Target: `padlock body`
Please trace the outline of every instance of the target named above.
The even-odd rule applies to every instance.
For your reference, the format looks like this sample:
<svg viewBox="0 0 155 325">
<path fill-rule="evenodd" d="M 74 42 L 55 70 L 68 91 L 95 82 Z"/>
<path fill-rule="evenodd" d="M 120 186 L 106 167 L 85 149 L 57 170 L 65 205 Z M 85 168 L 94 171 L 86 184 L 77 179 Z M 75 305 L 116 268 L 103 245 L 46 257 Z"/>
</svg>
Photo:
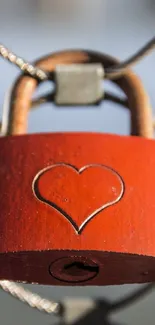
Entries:
<svg viewBox="0 0 155 325">
<path fill-rule="evenodd" d="M 134 137 L 89 133 L 57 133 L 53 134 L 40 134 L 6 137 L 0 138 L 0 206 L 0 279 L 4 279 L 32 283 L 59 285 L 99 285 L 148 282 L 155 280 L 155 173 L 155 141 Z"/>
</svg>

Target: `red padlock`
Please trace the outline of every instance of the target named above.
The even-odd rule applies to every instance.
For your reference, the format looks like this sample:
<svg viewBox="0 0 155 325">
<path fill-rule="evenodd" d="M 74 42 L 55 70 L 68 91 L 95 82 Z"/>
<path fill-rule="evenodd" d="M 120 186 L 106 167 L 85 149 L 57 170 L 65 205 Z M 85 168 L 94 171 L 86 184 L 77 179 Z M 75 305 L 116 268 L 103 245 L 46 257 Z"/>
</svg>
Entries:
<svg viewBox="0 0 155 325">
<path fill-rule="evenodd" d="M 151 139 L 153 132 L 151 112 L 147 96 L 139 79 L 129 70 L 121 77 L 114 81 L 127 95 L 131 116 L 131 136 L 119 136 L 110 134 L 88 133 L 58 133 L 22 135 L 26 131 L 27 117 L 33 92 L 37 86 L 37 81 L 30 77 L 24 75 L 17 81 L 13 91 L 7 132 L 7 136 L 0 138 L 1 155 L 0 160 L 0 201 L 1 205 L 0 222 L 0 279 L 5 279 L 22 282 L 55 285 L 100 285 L 148 282 L 155 280 L 155 242 L 154 238 L 155 228 L 154 218 L 155 212 L 154 190 L 155 178 L 155 142 Z M 71 71 L 74 64 L 87 64 L 87 68 L 90 73 L 88 64 L 100 64 L 106 67 L 116 63 L 115 59 L 98 53 L 81 51 L 74 51 L 53 54 L 37 62 L 37 65 L 51 72 L 51 78 L 55 78 L 54 72 L 56 67 L 62 64 L 65 72 L 65 65 L 71 64 Z M 57 86 L 56 98 L 62 99 L 61 95 Z M 97 80 L 95 74 L 91 80 Z"/>
</svg>

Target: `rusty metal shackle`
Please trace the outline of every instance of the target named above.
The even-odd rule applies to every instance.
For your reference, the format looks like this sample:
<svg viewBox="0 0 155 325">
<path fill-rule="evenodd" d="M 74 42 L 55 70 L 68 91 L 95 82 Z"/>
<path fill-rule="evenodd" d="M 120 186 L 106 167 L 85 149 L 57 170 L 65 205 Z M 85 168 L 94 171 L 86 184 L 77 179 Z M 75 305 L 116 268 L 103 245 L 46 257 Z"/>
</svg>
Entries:
<svg viewBox="0 0 155 325">
<path fill-rule="evenodd" d="M 122 76 L 112 81 L 121 88 L 127 97 L 131 116 L 131 135 L 142 136 L 142 137 L 151 138 L 153 137 L 153 132 L 152 111 L 147 94 L 140 80 L 132 71 L 129 70 Z M 31 77 L 22 74 L 15 83 L 11 96 L 11 101 L 8 119 L 7 135 L 16 135 L 25 133 L 27 128 L 27 119 L 31 104 L 33 94 L 38 85 L 38 81 Z M 100 63 L 107 68 L 119 62 L 114 58 L 107 55 L 92 51 L 75 50 L 73 51 L 63 51 L 48 55 L 35 62 L 35 65 L 51 73 L 51 80 L 54 80 L 53 73 L 57 64 L 71 64 L 78 63 L 82 64 L 93 63 Z"/>
</svg>

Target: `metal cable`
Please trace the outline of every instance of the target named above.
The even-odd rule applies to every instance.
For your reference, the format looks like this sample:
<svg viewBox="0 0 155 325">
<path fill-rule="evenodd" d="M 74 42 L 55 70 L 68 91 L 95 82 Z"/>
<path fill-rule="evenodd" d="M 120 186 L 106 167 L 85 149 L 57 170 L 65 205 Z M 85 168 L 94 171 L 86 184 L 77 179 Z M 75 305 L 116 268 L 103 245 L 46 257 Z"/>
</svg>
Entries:
<svg viewBox="0 0 155 325">
<path fill-rule="evenodd" d="M 115 65 L 111 67 L 105 69 L 105 77 L 108 79 L 113 79 L 120 76 L 124 74 L 127 69 L 135 64 L 143 58 L 155 48 L 155 37 L 153 37 L 149 42 L 138 51 L 132 56 L 126 60 Z"/>
<path fill-rule="evenodd" d="M 115 65 L 107 68 L 105 68 L 105 78 L 109 79 L 113 79 L 120 76 L 124 74 L 127 69 L 135 64 L 139 61 L 145 56 L 152 51 L 155 47 L 155 37 L 153 37 L 150 41 L 137 52 L 126 60 Z M 19 57 L 7 48 L 2 44 L 0 44 L 0 55 L 5 59 L 6 59 L 13 64 L 20 68 L 21 70 L 29 75 L 42 81 L 44 80 L 48 80 L 49 78 L 49 74 L 45 71 L 42 69 L 38 68 L 24 60 L 23 58 Z"/>
<path fill-rule="evenodd" d="M 61 304 L 60 304 L 57 302 L 51 301 L 44 298 L 43 298 L 37 294 L 33 293 L 28 290 L 25 289 L 21 286 L 16 284 L 16 283 L 9 281 L 0 281 L 0 288 L 4 290 L 6 292 L 10 294 L 19 300 L 29 305 L 30 307 L 38 309 L 40 311 L 45 312 L 49 314 L 53 314 L 58 315 L 60 316 L 61 312 Z"/>
<path fill-rule="evenodd" d="M 155 284 L 153 283 L 149 283 L 151 284 L 148 284 L 138 290 L 137 290 L 126 297 L 121 299 L 120 300 L 110 304 L 109 309 L 110 312 L 114 312 L 119 310 L 119 309 L 127 307 L 127 306 L 136 301 L 140 298 L 141 298 L 147 294 L 147 293 L 151 292 L 151 290 L 155 288 Z"/>
<path fill-rule="evenodd" d="M 111 93 L 105 90 L 103 100 L 110 101 L 114 102 L 114 103 L 122 106 L 126 108 L 128 108 L 128 104 L 127 99 L 123 98 L 120 98 L 120 97 Z M 37 106 L 46 103 L 53 102 L 54 100 L 54 92 L 51 94 L 52 93 L 48 93 L 34 99 L 31 104 L 31 109 L 37 108 L 35 107 Z"/>
<path fill-rule="evenodd" d="M 36 67 L 33 65 L 24 60 L 23 58 L 19 57 L 11 51 L 4 46 L 5 45 L 0 44 L 0 54 L 3 58 L 8 60 L 11 63 L 15 65 L 21 69 L 19 70 L 21 70 L 29 75 L 42 81 L 45 80 L 47 80 L 49 78 L 47 73 L 41 69 Z"/>
<path fill-rule="evenodd" d="M 0 135 L 3 136 L 6 134 L 7 125 L 8 115 L 8 109 L 10 101 L 10 95 L 12 92 L 12 87 L 7 93 L 5 99 L 4 98 L 3 114 L 2 121 L 0 121 Z M 45 94 L 32 100 L 31 106 L 31 110 L 33 110 L 37 108 L 37 106 L 39 106 L 45 103 L 53 102 L 54 100 L 54 91 L 52 94 L 50 93 Z M 105 91 L 104 94 L 104 100 L 109 101 L 111 101 L 128 109 L 129 108 L 128 105 L 127 99 L 123 98 L 120 98 L 120 97 L 109 92 Z M 155 127 L 155 121 L 154 123 L 154 129 Z"/>
</svg>

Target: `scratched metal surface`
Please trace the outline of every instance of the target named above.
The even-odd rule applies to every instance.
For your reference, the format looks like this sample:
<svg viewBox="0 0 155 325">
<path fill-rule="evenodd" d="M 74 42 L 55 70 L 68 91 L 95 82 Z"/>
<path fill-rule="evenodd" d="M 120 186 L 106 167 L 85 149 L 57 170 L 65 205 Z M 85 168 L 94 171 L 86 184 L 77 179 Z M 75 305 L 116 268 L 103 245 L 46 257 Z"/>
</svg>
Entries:
<svg viewBox="0 0 155 325">
<path fill-rule="evenodd" d="M 122 59 L 130 55 L 154 35 L 154 29 L 155 5 L 154 0 L 132 0 L 128 1 L 120 0 L 77 0 L 73 1 L 69 0 L 26 0 L 0 0 L 0 27 L 1 41 L 25 58 L 32 60 L 50 52 L 66 48 L 88 48 L 105 52 L 116 56 Z M 94 109 L 60 109 L 53 108 L 51 104 L 47 104 L 32 113 L 29 119 L 29 132 L 47 131 L 86 130 L 111 132 L 125 134 L 129 133 L 129 117 L 128 112 L 109 103 L 104 103 L 101 109 L 96 108 Z M 32 310 L 13 299 L 0 291 L 0 322 L 5 325 L 23 324 L 21 325 L 34 324 L 56 324 L 55 318 L 44 315 Z M 37 292 L 44 294 L 47 298 L 61 299 L 67 296 L 74 297 L 105 297 L 113 299 L 133 290 L 136 286 L 131 286 L 96 288 L 63 288 L 27 286 Z M 121 324 L 129 324 L 136 325 L 143 324 L 154 325 L 154 311 L 155 291 L 146 298 L 129 308 L 119 312 L 113 316 L 113 320 Z M 154 58 L 154 53 L 137 65 L 134 69 L 141 77 L 150 96 L 153 108 L 155 108 L 155 91 L 153 70 L 155 69 Z M 0 59 L 0 101 L 1 113 L 5 93 L 12 83 L 18 74 L 18 70 Z M 50 88 L 50 84 L 46 84 L 41 87 L 39 93 Z M 105 88 L 112 89 L 109 83 Z M 112 88 L 116 93 L 117 89 Z"/>
</svg>

